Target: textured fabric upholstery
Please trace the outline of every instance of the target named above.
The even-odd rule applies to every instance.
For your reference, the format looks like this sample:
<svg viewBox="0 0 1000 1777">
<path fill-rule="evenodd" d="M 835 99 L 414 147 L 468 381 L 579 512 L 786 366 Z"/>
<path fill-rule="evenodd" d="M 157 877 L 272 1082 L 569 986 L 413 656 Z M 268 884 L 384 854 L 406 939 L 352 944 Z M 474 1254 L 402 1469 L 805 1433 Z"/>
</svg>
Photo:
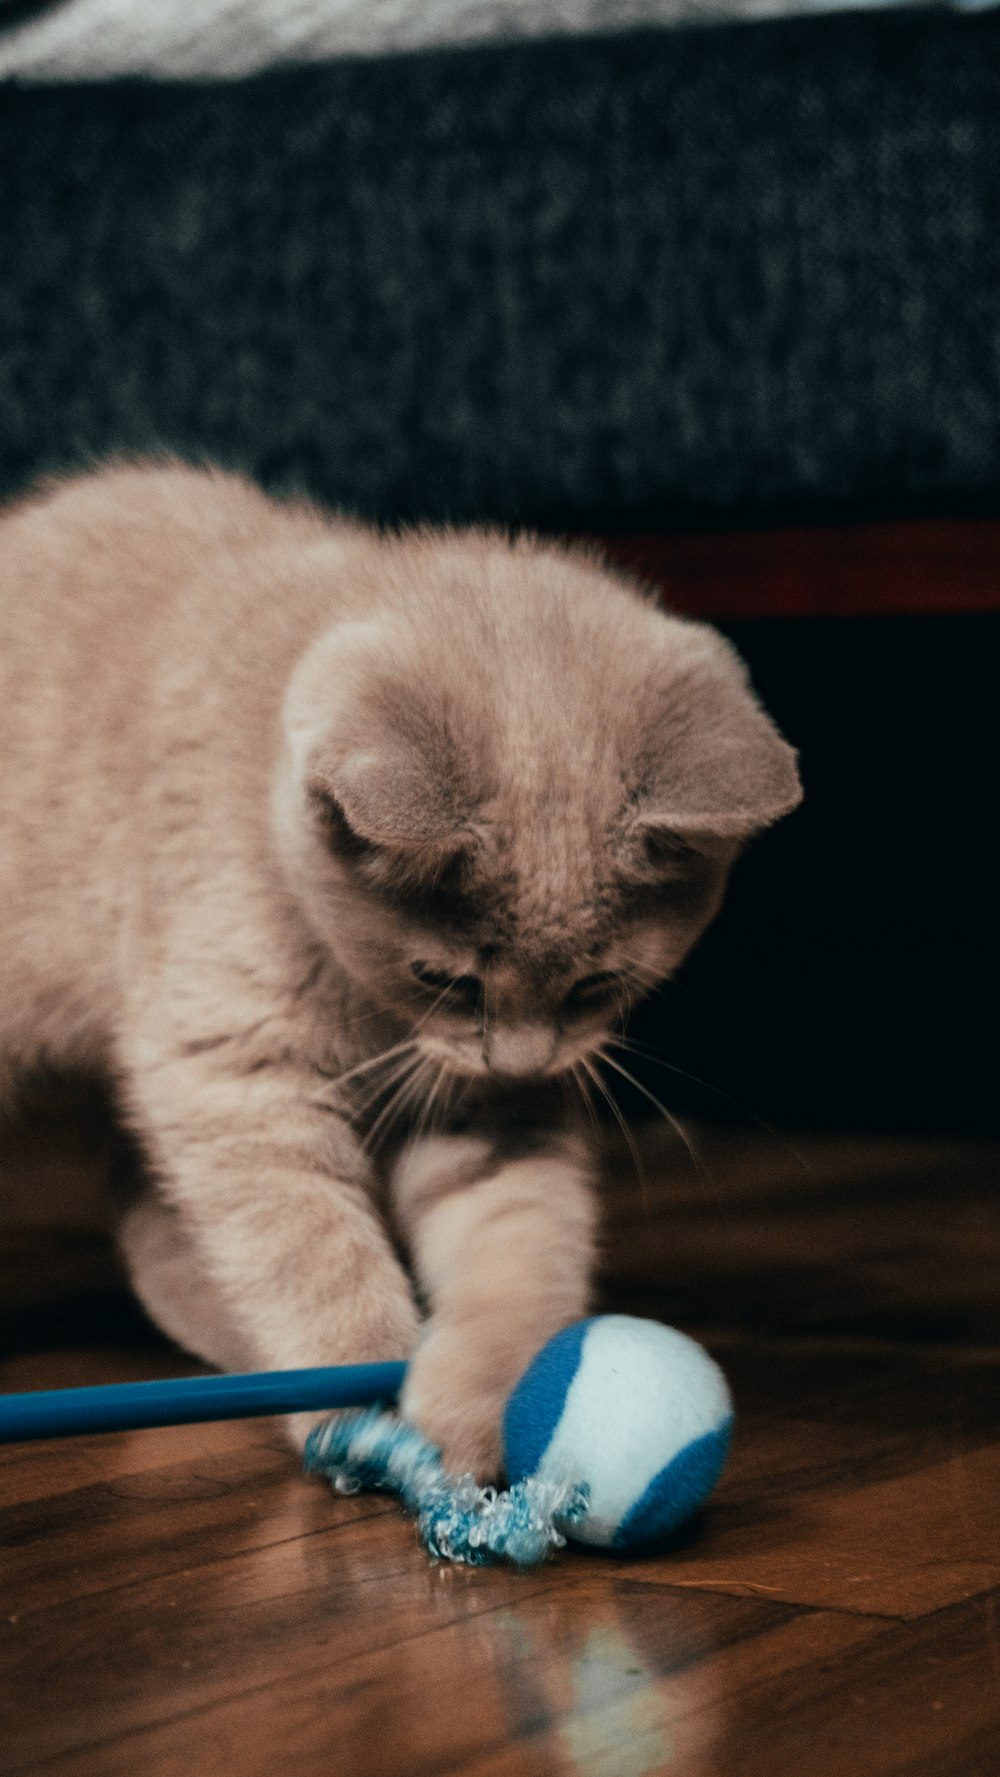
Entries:
<svg viewBox="0 0 1000 1777">
<path fill-rule="evenodd" d="M 991 495 L 1000 483 L 1000 17 L 916 11 L 539 43 L 346 62 L 226 84 L 0 89 L 0 492 L 109 448 L 159 446 L 243 464 L 273 486 L 296 484 L 359 512 L 387 517 L 494 517 L 568 524 L 815 502 L 932 502 Z"/>
</svg>

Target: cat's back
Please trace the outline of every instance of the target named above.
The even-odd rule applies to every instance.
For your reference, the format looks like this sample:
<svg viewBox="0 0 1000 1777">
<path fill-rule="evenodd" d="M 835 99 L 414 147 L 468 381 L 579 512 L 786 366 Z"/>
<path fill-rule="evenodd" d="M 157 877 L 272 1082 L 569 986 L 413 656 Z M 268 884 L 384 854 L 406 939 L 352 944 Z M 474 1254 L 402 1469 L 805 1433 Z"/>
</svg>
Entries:
<svg viewBox="0 0 1000 1777">
<path fill-rule="evenodd" d="M 0 514 L 0 734 L 5 762 L 58 759 L 64 772 L 89 751 L 109 722 L 117 736 L 144 717 L 172 650 L 182 659 L 213 662 L 222 650 L 216 644 L 248 619 L 259 624 L 262 603 L 259 564 L 270 552 L 287 554 L 322 531 L 321 519 L 307 508 L 281 507 L 240 476 L 174 463 L 115 463 L 69 480 L 46 484 Z"/>
<path fill-rule="evenodd" d="M 0 630 L 6 648 L 36 647 L 59 658 L 61 638 L 72 637 L 73 644 L 109 625 L 133 633 L 152 628 L 163 611 L 212 566 L 231 567 L 279 530 L 310 527 L 307 511 L 279 507 L 243 478 L 214 469 L 197 469 L 178 463 L 130 463 L 124 460 L 69 479 L 47 481 L 0 513 Z M 224 571 L 215 598 L 200 613 L 210 627 L 214 610 L 223 619 L 227 601 Z M 240 579 L 232 578 L 229 603 Z"/>
<path fill-rule="evenodd" d="M 293 656 L 312 617 L 296 608 L 294 571 L 279 596 L 270 596 L 280 567 L 323 533 L 323 523 L 309 508 L 281 507 L 240 477 L 173 464 L 116 464 L 36 491 L 0 514 L 0 951 L 0 1056 L 21 1025 L 37 1025 L 39 1005 L 58 998 L 61 1027 L 72 1021 L 65 987 L 74 982 L 88 1006 L 101 1001 L 102 978 L 127 887 L 155 861 L 157 806 L 185 804 L 194 825 L 210 792 L 222 809 L 234 776 L 233 749 L 263 731 L 262 713 L 280 695 L 282 666 L 272 629 L 284 632 L 284 650 Z"/>
</svg>

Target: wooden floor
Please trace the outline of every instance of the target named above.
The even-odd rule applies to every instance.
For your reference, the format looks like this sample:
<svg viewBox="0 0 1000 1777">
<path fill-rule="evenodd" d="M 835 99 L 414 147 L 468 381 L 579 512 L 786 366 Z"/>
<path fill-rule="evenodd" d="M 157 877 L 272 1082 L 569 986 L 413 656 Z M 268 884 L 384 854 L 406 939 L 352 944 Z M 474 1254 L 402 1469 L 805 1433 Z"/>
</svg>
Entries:
<svg viewBox="0 0 1000 1777">
<path fill-rule="evenodd" d="M 712 1505 L 670 1550 L 640 1561 L 566 1551 L 532 1575 L 430 1565 L 400 1511 L 382 1498 L 334 1498 L 321 1483 L 301 1478 L 266 1422 L 154 1431 L 0 1449 L 0 1770 L 82 1777 L 401 1777 L 578 1774 L 584 1777 L 997 1777 L 1000 1756 L 1000 1147 L 800 1136 L 791 1149 L 775 1136 L 699 1131 L 699 1169 L 664 1135 L 643 1140 L 646 1182 L 640 1187 L 623 1154 L 609 1156 L 606 1302 L 675 1321 L 705 1339 L 730 1372 L 740 1414 L 733 1458 Z M 173 1373 L 185 1365 L 130 1309 L 100 1230 L 96 1193 L 106 1158 L 101 1128 L 48 1121 L 7 1133 L 0 1142 L 5 1220 L 0 1288 L 4 1311 L 0 1390 Z"/>
</svg>

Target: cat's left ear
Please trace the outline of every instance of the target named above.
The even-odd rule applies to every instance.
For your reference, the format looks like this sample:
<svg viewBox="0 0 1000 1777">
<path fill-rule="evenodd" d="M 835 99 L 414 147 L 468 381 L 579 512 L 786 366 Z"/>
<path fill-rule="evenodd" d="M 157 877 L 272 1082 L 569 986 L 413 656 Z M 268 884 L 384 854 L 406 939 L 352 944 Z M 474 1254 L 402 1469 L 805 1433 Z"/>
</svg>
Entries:
<svg viewBox="0 0 1000 1777">
<path fill-rule="evenodd" d="M 683 647 L 674 648 L 647 694 L 646 739 L 632 805 L 632 826 L 655 847 L 659 834 L 667 844 L 671 835 L 681 840 L 714 839 L 742 842 L 793 810 L 803 798 L 796 754 L 756 699 L 744 663 L 723 638 L 703 625 L 684 624 Z"/>
</svg>

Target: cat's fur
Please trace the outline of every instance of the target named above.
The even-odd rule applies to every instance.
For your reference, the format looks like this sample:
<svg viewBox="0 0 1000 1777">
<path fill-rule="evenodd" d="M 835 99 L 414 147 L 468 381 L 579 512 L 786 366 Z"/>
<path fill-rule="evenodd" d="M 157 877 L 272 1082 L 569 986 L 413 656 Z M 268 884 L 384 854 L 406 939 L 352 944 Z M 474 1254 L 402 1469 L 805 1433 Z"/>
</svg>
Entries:
<svg viewBox="0 0 1000 1777">
<path fill-rule="evenodd" d="M 755 701 L 738 658 L 710 628 L 671 618 L 587 555 L 480 531 L 380 535 L 301 505 L 275 503 L 241 478 L 176 465 L 114 465 L 34 494 L 0 519 L 0 1060 L 9 1077 L 39 1061 L 99 1068 L 110 1078 L 156 1182 L 126 1214 L 120 1236 L 139 1293 L 168 1332 L 224 1368 L 414 1356 L 403 1405 L 457 1467 L 496 1472 L 500 1407 L 516 1375 L 545 1337 L 586 1310 L 595 1224 L 585 1120 L 569 1081 L 629 1002 L 676 967 L 719 905 L 729 865 L 746 838 L 799 801 L 794 755 Z"/>
</svg>

